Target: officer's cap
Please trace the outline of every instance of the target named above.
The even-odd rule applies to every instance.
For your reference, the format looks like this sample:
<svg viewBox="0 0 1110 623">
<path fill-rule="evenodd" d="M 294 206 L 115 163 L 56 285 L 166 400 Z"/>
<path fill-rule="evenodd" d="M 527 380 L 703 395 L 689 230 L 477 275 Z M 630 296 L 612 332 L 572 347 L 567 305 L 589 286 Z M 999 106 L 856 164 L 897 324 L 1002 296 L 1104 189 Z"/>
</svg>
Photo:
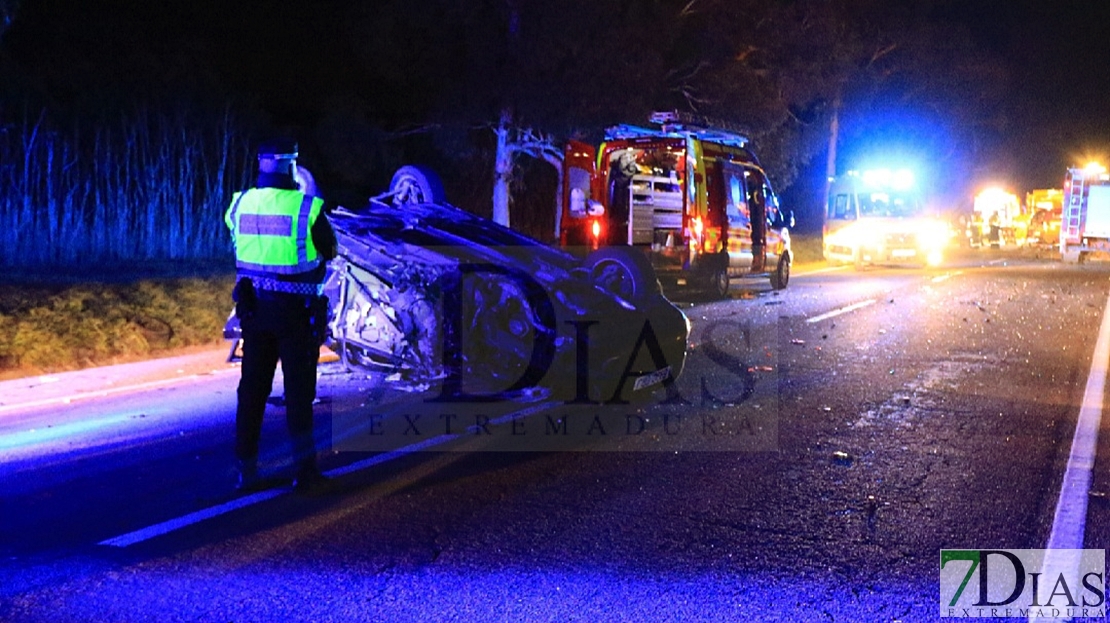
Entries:
<svg viewBox="0 0 1110 623">
<path fill-rule="evenodd" d="M 291 160 L 298 158 L 298 145 L 296 141 L 286 138 L 277 138 L 262 142 L 258 147 L 257 154 L 259 159 Z"/>
</svg>

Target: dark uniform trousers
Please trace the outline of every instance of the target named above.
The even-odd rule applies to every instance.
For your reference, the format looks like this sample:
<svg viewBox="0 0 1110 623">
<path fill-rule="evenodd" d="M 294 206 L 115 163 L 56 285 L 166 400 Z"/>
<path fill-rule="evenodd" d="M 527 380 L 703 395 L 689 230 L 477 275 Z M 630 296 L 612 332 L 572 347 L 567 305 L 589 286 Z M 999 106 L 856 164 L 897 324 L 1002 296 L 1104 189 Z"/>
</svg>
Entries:
<svg viewBox="0 0 1110 623">
<path fill-rule="evenodd" d="M 240 461 L 252 462 L 257 459 L 259 442 L 266 403 L 272 389 L 276 365 L 280 359 L 283 371 L 287 425 L 293 445 L 293 456 L 299 470 L 315 469 L 316 454 L 313 433 L 313 405 L 316 395 L 316 376 L 319 353 L 319 345 L 311 325 L 313 298 L 300 295 L 259 291 L 257 298 L 257 307 L 250 318 L 241 320 L 243 342 L 241 379 L 238 389 L 238 403 L 236 415 L 236 456 Z"/>
</svg>

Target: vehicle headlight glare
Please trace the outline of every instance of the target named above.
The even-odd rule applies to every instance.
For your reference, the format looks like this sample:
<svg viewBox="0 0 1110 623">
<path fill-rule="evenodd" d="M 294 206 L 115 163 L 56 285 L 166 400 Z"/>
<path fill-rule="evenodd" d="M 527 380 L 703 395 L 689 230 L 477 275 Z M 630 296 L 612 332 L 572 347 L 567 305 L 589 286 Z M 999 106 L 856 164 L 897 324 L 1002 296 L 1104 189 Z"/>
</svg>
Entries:
<svg viewBox="0 0 1110 623">
<path fill-rule="evenodd" d="M 921 247 L 927 251 L 941 249 L 947 245 L 951 234 L 945 224 L 941 223 L 932 223 L 922 229 L 920 236 Z"/>
</svg>

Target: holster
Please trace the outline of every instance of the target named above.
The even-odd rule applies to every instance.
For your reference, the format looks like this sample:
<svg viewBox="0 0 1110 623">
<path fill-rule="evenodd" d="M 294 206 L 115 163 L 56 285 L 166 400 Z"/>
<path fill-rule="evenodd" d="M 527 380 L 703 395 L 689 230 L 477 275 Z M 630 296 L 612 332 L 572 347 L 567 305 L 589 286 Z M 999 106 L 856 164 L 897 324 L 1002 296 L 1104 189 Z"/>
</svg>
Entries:
<svg viewBox="0 0 1110 623">
<path fill-rule="evenodd" d="M 232 296 L 236 304 L 235 310 L 236 316 L 241 320 L 249 320 L 253 318 L 257 310 L 258 301 L 256 291 L 253 282 L 250 278 L 240 278 L 233 291 Z"/>
</svg>

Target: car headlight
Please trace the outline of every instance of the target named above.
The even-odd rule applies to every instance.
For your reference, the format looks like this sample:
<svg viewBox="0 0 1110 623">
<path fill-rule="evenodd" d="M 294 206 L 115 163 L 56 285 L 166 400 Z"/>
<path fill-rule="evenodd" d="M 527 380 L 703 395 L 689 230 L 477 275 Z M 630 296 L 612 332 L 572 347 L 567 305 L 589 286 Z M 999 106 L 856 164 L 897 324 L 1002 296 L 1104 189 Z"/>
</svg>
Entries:
<svg viewBox="0 0 1110 623">
<path fill-rule="evenodd" d="M 921 247 L 928 250 L 944 248 L 947 245 L 951 236 L 948 228 L 945 223 L 937 222 L 924 224 L 918 235 Z"/>
</svg>

